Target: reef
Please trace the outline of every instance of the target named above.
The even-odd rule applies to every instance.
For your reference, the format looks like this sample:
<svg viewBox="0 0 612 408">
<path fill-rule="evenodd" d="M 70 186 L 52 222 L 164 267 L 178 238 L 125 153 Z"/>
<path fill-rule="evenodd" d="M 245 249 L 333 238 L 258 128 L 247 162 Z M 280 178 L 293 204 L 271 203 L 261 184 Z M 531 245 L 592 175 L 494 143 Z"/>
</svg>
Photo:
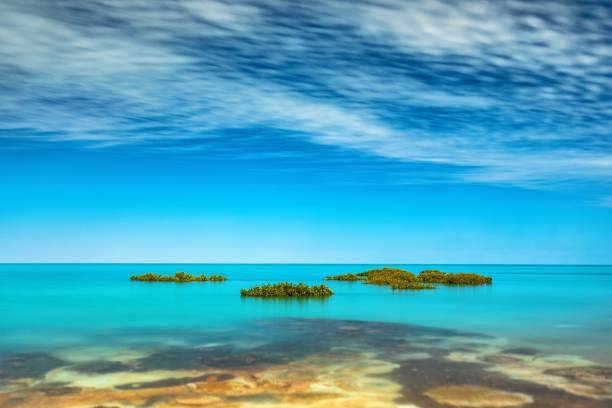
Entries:
<svg viewBox="0 0 612 408">
<path fill-rule="evenodd" d="M 514 393 L 482 386 L 472 385 L 445 385 L 426 390 L 424 394 L 434 400 L 439 404 L 460 407 L 510 407 L 519 406 L 533 402 L 533 398 L 528 395 L 520 393 Z"/>
<path fill-rule="evenodd" d="M 202 282 L 221 282 L 227 280 L 227 277 L 220 275 L 211 275 L 207 276 L 203 274 L 198 276 L 179 271 L 173 276 L 162 275 L 150 272 L 140 275 L 134 275 L 130 277 L 130 281 L 155 282 L 170 282 L 179 283 Z"/>
<path fill-rule="evenodd" d="M 241 289 L 240 294 L 244 297 L 280 297 L 284 298 L 293 297 L 327 297 L 333 295 L 333 291 L 327 286 L 323 284 L 319 285 L 309 286 L 303 283 L 294 284 L 287 282 L 282 282 L 275 284 L 268 284 L 260 286 L 256 286 L 249 289 Z"/>
<path fill-rule="evenodd" d="M 202 337 L 190 346 L 150 349 L 117 349 L 115 354 L 93 355 L 89 361 L 82 361 L 83 352 L 62 353 L 62 359 L 44 353 L 17 354 L 2 357 L 0 364 L 28 368 L 11 373 L 11 378 L 0 378 L 0 408 L 72 408 L 97 407 L 130 408 L 135 407 L 168 408 L 208 407 L 215 408 L 299 408 L 350 408 L 481 407 L 606 408 L 610 406 L 611 368 L 563 356 L 546 356 L 543 351 L 532 350 L 537 355 L 504 354 L 509 345 L 489 336 L 444 329 L 400 324 L 324 319 L 267 319 L 244 323 L 207 345 L 201 343 L 219 331 L 198 332 Z"/>
<path fill-rule="evenodd" d="M 43 353 L 36 352 L 34 353 L 25 353 L 4 357 L 0 357 L 0 382 L 7 380 L 13 380 L 23 378 L 38 378 L 42 376 L 48 371 L 64 364 L 62 360 Z"/>
<path fill-rule="evenodd" d="M 577 366 L 579 367 L 556 368 L 546 370 L 542 373 L 546 375 L 551 375 L 563 378 L 568 382 L 572 384 L 577 384 L 579 388 L 586 390 L 590 393 L 599 396 L 606 397 L 612 400 L 612 367 L 592 366 Z"/>
<path fill-rule="evenodd" d="M 125 408 L 129 407 L 174 408 L 209 407 L 215 408 L 284 407 L 342 408 L 351 407 L 393 407 L 401 387 L 392 381 L 376 377 L 392 371 L 395 365 L 365 355 L 337 356 L 330 354 L 318 354 L 284 364 L 235 370 L 230 374 L 212 371 L 201 375 L 192 372 L 190 377 L 178 377 L 184 373 L 157 372 L 157 376 L 167 376 L 167 380 L 152 382 L 145 387 L 133 387 L 128 384 L 102 388 L 92 387 L 53 387 L 54 391 L 38 387 L 11 393 L 0 393 L 0 407 L 47 408 L 106 407 Z"/>
<path fill-rule="evenodd" d="M 550 390 L 562 390 L 567 401 L 559 406 L 572 406 L 570 396 L 584 397 L 602 402 L 601 406 L 607 406 L 612 398 L 612 367 L 598 366 L 589 361 L 576 356 L 564 355 L 546 355 L 540 352 L 536 355 L 504 354 L 504 350 L 488 350 L 484 348 L 470 351 L 454 351 L 446 357 L 449 361 L 466 364 L 477 364 L 484 363 L 489 364 L 488 372 L 501 374 L 516 381 L 543 386 Z M 601 404 L 591 404 L 596 407 Z"/>
</svg>

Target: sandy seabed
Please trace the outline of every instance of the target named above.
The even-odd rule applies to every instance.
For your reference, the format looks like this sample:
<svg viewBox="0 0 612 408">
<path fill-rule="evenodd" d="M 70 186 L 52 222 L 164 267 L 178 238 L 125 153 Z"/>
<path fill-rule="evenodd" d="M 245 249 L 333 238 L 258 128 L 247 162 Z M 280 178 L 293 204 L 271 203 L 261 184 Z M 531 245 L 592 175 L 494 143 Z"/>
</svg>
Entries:
<svg viewBox="0 0 612 408">
<path fill-rule="evenodd" d="M 384 323 L 317 319 L 282 319 L 255 322 L 227 337 L 226 341 L 181 347 L 93 349 L 24 353 L 0 356 L 0 407 L 90 408 L 251 407 L 519 407 L 612 407 L 612 367 L 601 366 L 575 356 L 551 355 L 540 350 L 511 347 L 502 340 L 482 335 L 416 326 Z M 259 333 L 257 340 L 245 341 L 245 333 Z"/>
</svg>

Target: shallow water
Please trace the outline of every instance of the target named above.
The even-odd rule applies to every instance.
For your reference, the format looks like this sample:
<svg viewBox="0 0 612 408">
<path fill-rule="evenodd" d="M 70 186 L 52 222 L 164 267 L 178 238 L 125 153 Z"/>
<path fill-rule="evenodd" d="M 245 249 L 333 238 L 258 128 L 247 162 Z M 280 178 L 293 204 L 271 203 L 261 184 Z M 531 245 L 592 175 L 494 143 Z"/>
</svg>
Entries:
<svg viewBox="0 0 612 408">
<path fill-rule="evenodd" d="M 325 275 L 367 270 L 380 265 L 230 265 L 57 264 L 51 265 L 0 265 L 0 390 L 0 406 L 153 406 L 318 406 L 459 406 L 457 401 L 471 401 L 472 406 L 609 406 L 612 391 L 612 343 L 612 266 L 393 265 L 417 272 L 432 266 L 442 270 L 484 273 L 494 277 L 494 285 L 477 287 L 440 287 L 432 291 L 397 291 L 357 282 L 327 282 L 336 295 L 324 300 L 269 300 L 240 298 L 238 289 L 265 282 L 286 281 L 319 283 Z M 195 274 L 225 274 L 230 279 L 225 283 L 155 284 L 129 281 L 129 276 L 150 271 L 169 274 L 179 270 Z"/>
</svg>

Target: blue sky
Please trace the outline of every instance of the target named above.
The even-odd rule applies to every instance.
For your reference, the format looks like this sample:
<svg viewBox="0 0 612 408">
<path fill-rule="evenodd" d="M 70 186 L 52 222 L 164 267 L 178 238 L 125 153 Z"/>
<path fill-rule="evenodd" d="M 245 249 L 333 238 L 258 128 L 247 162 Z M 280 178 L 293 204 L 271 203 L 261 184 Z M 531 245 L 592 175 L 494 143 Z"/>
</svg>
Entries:
<svg viewBox="0 0 612 408">
<path fill-rule="evenodd" d="M 0 261 L 377 262 L 612 263 L 612 8 L 607 1 L 313 1 L 302 4 L 286 1 L 57 1 L 4 0 L 0 6 L 0 209 Z"/>
</svg>

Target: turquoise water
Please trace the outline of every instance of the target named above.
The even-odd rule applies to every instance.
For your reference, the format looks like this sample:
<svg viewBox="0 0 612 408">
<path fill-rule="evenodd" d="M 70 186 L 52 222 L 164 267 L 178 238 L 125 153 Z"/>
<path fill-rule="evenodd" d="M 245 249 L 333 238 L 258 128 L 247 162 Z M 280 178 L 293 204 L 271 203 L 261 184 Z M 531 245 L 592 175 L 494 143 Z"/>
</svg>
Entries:
<svg viewBox="0 0 612 408">
<path fill-rule="evenodd" d="M 88 346 L 100 343 L 122 346 L 141 342 L 157 344 L 181 344 L 195 331 L 232 329 L 255 320 L 287 317 L 338 319 L 406 323 L 474 332 L 501 337 L 510 344 L 531 346 L 553 352 L 571 353 L 602 363 L 612 363 L 612 266 L 460 265 L 399 265 L 159 264 L 1 264 L 0 273 L 0 352 L 14 352 Z M 327 300 L 276 300 L 244 299 L 239 296 L 239 289 L 264 282 L 286 281 L 320 283 L 325 275 L 368 270 L 379 266 L 396 266 L 416 272 L 431 267 L 451 272 L 468 271 L 494 276 L 494 285 L 478 287 L 443 287 L 430 291 L 392 291 L 388 288 L 347 282 L 328 282 L 336 294 Z M 129 281 L 129 275 L 151 272 L 172 274 L 178 270 L 194 274 L 225 274 L 230 279 L 225 283 L 154 284 Z"/>
</svg>

